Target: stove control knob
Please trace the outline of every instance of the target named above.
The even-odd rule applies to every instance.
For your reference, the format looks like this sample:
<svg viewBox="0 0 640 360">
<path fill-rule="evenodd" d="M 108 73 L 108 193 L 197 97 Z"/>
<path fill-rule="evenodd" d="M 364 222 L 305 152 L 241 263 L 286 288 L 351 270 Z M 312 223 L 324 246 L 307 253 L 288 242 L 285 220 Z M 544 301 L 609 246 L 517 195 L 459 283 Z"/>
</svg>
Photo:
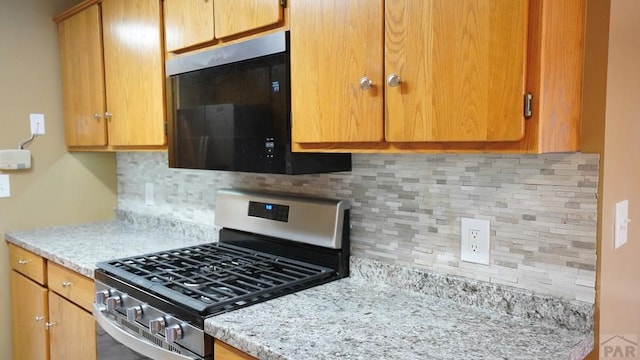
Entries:
<svg viewBox="0 0 640 360">
<path fill-rule="evenodd" d="M 166 328 L 165 331 L 165 337 L 167 342 L 169 343 L 173 343 L 177 341 L 178 340 L 182 339 L 183 335 L 182 327 L 178 324 L 174 325 L 172 325 Z"/>
<path fill-rule="evenodd" d="M 149 330 L 152 334 L 156 334 L 160 333 L 164 330 L 166 325 L 166 321 L 164 317 L 159 317 L 149 321 Z"/>
<path fill-rule="evenodd" d="M 133 322 L 137 320 L 141 319 L 143 311 L 142 307 L 138 305 L 139 306 L 135 306 L 127 308 L 126 312 L 127 318 L 127 320 Z"/>
<path fill-rule="evenodd" d="M 111 296 L 110 290 L 100 290 L 102 291 L 97 291 L 95 295 L 95 302 L 98 304 L 104 304 L 106 303 L 106 299 Z"/>
<path fill-rule="evenodd" d="M 116 296 L 111 296 L 106 299 L 107 309 L 109 312 L 113 312 L 117 310 L 116 309 L 120 307 L 122 303 L 122 300 L 120 296 L 114 295 Z"/>
</svg>

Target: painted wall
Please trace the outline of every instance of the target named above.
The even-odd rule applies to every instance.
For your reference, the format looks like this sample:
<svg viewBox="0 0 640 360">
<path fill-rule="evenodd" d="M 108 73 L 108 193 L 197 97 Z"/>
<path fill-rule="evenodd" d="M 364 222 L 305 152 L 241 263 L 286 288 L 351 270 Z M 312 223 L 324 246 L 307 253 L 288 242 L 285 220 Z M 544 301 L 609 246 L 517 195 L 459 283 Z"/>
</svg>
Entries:
<svg viewBox="0 0 640 360">
<path fill-rule="evenodd" d="M 636 0 L 612 0 L 609 40 L 608 76 L 606 100 L 606 120 L 605 124 L 602 192 L 601 267 L 600 290 L 600 344 L 604 343 L 615 335 L 631 335 L 636 344 L 640 339 L 640 147 L 637 142 L 640 137 L 640 116 L 637 109 L 640 90 L 640 3 Z M 629 215 L 633 222 L 629 224 L 628 243 L 614 251 L 614 211 L 615 203 L 625 199 L 629 200 Z M 601 347 L 600 358 L 608 358 Z M 614 344 L 621 339 L 613 339 Z M 636 358 L 640 358 L 640 354 L 636 352 Z"/>
<path fill-rule="evenodd" d="M 598 171 L 598 155 L 579 154 L 511 155 L 484 155 L 360 154 L 354 155 L 353 171 L 347 173 L 289 176 L 174 169 L 167 169 L 166 153 L 118 153 L 118 208 L 125 211 L 213 224 L 216 188 L 230 187 L 307 194 L 351 200 L 352 206 L 352 254 L 392 264 L 456 275 L 592 303 L 595 296 L 596 230 Z M 489 266 L 460 262 L 460 217 L 487 219 L 491 221 L 491 257 Z M 155 191 L 153 206 L 145 205 L 145 188 L 147 183 L 152 184 Z"/>
<path fill-rule="evenodd" d="M 0 149 L 16 148 L 18 142 L 29 138 L 29 113 L 41 113 L 45 115 L 46 135 L 37 138 L 28 148 L 32 154 L 32 169 L 24 171 L 0 171 L 10 175 L 12 197 L 0 199 L 0 235 L 3 239 L 6 232 L 14 230 L 111 218 L 116 204 L 115 156 L 111 154 L 69 154 L 65 149 L 62 119 L 62 101 L 56 26 L 51 19 L 54 15 L 78 2 L 78 0 L 3 0 L 0 4 Z M 0 248 L 0 318 L 10 320 L 9 270 L 7 248 L 3 241 Z M 11 338 L 6 327 L 0 339 L 0 358 L 11 359 Z"/>
</svg>

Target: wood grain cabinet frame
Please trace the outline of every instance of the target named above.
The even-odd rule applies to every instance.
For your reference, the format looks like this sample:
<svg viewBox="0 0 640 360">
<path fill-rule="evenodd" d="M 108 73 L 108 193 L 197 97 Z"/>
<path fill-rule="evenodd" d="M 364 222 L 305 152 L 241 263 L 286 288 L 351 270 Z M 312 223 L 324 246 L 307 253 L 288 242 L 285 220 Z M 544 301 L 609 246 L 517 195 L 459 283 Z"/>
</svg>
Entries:
<svg viewBox="0 0 640 360">
<path fill-rule="evenodd" d="M 38 255 L 12 244 L 8 244 L 11 270 L 10 276 L 13 343 L 13 360 L 36 359 L 61 360 L 74 359 L 93 360 L 97 357 L 96 331 L 95 322 L 89 310 L 93 297 L 93 280 L 60 265 L 46 260 Z"/>
<path fill-rule="evenodd" d="M 161 149 L 166 147 L 165 120 L 165 95 L 164 52 L 162 28 L 162 0 L 87 0 L 55 17 L 58 27 L 63 90 L 65 133 L 67 145 L 70 150 L 110 150 Z"/>
<path fill-rule="evenodd" d="M 585 7 L 584 0 L 494 0 L 481 2 L 469 0 L 297 0 L 290 3 L 293 148 L 297 151 L 405 152 L 500 152 L 533 153 L 580 150 L 579 138 Z M 532 109 L 530 119 L 524 107 Z M 526 105 L 529 93 L 532 100 Z"/>
<path fill-rule="evenodd" d="M 248 37 L 267 31 L 275 29 L 282 29 L 285 25 L 285 5 L 282 0 L 164 0 L 164 16 L 166 47 L 166 51 L 170 53 L 179 53 L 189 51 L 200 47 L 215 45 L 221 42 L 231 41 Z"/>
</svg>

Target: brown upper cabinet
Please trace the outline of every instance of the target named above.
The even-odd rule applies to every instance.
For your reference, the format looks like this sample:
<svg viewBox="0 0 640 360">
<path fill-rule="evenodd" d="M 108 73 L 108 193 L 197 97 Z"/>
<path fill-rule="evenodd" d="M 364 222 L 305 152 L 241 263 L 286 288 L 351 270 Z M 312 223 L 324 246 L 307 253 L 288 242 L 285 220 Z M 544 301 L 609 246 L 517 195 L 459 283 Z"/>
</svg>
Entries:
<svg viewBox="0 0 640 360">
<path fill-rule="evenodd" d="M 583 0 L 486 0 L 297 0 L 291 2 L 292 146 L 297 151 L 409 152 L 472 152 L 485 151 L 530 153 L 579 150 L 580 108 L 585 6 Z M 531 94 L 532 101 L 525 106 L 527 94 Z M 531 117 L 525 112 L 526 106 L 532 109 Z"/>
<path fill-rule="evenodd" d="M 63 90 L 65 131 L 67 146 L 72 150 L 107 150 L 149 148 L 161 148 L 166 146 L 165 123 L 164 63 L 161 21 L 161 0 L 93 0 L 83 2 L 54 18 L 58 25 Z"/>
<path fill-rule="evenodd" d="M 214 43 L 218 39 L 224 39 L 229 37 L 240 36 L 254 32 L 280 26 L 284 23 L 284 7 L 281 0 L 164 0 L 164 8 L 166 47 L 167 52 L 178 52 L 182 50 L 205 44 L 209 45 Z"/>
</svg>

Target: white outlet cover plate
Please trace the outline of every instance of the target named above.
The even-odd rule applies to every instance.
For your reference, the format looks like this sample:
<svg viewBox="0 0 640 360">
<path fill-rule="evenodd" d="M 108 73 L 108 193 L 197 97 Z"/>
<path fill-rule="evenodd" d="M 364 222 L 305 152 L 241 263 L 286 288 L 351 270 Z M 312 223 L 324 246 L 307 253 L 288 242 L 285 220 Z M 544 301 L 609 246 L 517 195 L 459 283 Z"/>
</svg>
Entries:
<svg viewBox="0 0 640 360">
<path fill-rule="evenodd" d="M 45 133 L 45 129 L 44 114 L 31 113 L 30 116 L 30 122 L 31 134 L 40 135 L 44 135 Z"/>
<path fill-rule="evenodd" d="M 152 183 L 145 183 L 145 204 L 148 205 L 155 205 L 154 194 L 154 184 Z"/>
<path fill-rule="evenodd" d="M 11 196 L 10 189 L 10 182 L 9 175 L 7 174 L 0 174 L 0 198 L 7 198 Z"/>
<path fill-rule="evenodd" d="M 623 200 L 615 204 L 614 245 L 614 249 L 617 249 L 623 245 L 627 242 L 628 234 L 628 225 L 629 221 L 628 214 L 628 200 Z"/>
<path fill-rule="evenodd" d="M 490 241 L 490 221 L 479 219 L 461 218 L 461 260 L 463 261 L 481 264 L 485 265 L 489 265 Z M 478 251 L 474 252 L 471 249 L 471 245 L 469 235 L 471 230 L 479 230 Z"/>
</svg>

